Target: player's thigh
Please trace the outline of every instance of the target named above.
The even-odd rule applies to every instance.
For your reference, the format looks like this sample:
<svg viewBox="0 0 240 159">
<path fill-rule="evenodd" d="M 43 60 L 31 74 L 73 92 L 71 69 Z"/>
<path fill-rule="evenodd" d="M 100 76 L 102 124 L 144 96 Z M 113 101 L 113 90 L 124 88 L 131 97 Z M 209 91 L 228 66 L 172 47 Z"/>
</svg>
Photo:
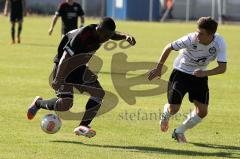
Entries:
<svg viewBox="0 0 240 159">
<path fill-rule="evenodd" d="M 90 94 L 92 96 L 102 98 L 104 97 L 105 93 L 100 83 L 97 79 L 97 76 L 90 70 L 89 70 L 87 66 L 82 66 L 78 68 L 77 69 L 70 73 L 69 77 L 67 77 L 66 82 L 69 83 L 73 83 L 75 88 L 81 93 L 86 92 Z"/>
<path fill-rule="evenodd" d="M 185 74 L 179 71 L 175 70 L 174 69 L 170 77 L 168 84 L 168 92 L 167 90 L 168 103 L 174 106 L 180 106 L 182 102 L 183 98 L 185 95 L 187 91 L 187 82 L 185 76 Z"/>
<path fill-rule="evenodd" d="M 195 78 L 190 84 L 191 86 L 189 88 L 189 98 L 190 102 L 192 102 L 196 101 L 202 104 L 203 105 L 208 105 L 209 103 L 209 93 L 208 82 L 208 78 L 206 77 L 202 78 Z"/>
<path fill-rule="evenodd" d="M 105 96 L 105 92 L 100 83 L 97 79 L 95 82 L 82 84 L 82 85 L 75 86 L 75 88 L 79 90 L 81 93 L 86 92 L 88 93 L 93 97 L 103 98 Z"/>
</svg>

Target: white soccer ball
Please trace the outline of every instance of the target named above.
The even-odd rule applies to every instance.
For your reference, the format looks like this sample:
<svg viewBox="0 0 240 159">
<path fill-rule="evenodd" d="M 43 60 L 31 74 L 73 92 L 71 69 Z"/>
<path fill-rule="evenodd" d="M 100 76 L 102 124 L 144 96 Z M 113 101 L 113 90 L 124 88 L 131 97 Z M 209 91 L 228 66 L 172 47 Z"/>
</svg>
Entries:
<svg viewBox="0 0 240 159">
<path fill-rule="evenodd" d="M 47 133 L 49 134 L 53 134 L 59 131 L 61 127 L 62 124 L 60 119 L 57 115 L 53 114 L 48 114 L 46 115 L 42 118 L 41 123 L 40 125 L 42 130 Z"/>
</svg>

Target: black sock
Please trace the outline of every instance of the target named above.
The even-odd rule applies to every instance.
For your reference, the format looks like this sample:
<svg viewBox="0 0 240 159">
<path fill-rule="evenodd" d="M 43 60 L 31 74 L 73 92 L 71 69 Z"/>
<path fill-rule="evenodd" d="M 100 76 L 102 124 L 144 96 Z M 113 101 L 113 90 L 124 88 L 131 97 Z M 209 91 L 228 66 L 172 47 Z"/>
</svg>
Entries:
<svg viewBox="0 0 240 159">
<path fill-rule="evenodd" d="M 55 104 L 56 106 L 56 100 L 57 102 L 58 98 L 51 98 L 53 99 L 45 100 L 38 100 L 36 103 L 37 108 L 39 108 L 40 110 L 40 108 L 48 110 L 54 110 Z"/>
<path fill-rule="evenodd" d="M 15 41 L 15 28 L 13 27 L 11 27 L 11 32 L 12 40 Z"/>
<path fill-rule="evenodd" d="M 22 30 L 22 27 L 20 25 L 18 28 L 18 36 L 19 38 Z"/>
<path fill-rule="evenodd" d="M 86 105 L 86 111 L 84 115 L 80 124 L 80 125 L 87 126 L 88 126 L 96 115 L 101 105 L 101 104 L 91 99 L 89 99 Z"/>
</svg>

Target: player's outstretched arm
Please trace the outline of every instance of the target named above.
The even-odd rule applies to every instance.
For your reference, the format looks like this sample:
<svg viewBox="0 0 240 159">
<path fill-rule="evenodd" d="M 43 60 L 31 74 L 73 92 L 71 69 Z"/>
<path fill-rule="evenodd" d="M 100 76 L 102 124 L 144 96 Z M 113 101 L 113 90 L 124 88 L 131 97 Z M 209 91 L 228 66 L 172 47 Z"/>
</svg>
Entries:
<svg viewBox="0 0 240 159">
<path fill-rule="evenodd" d="M 7 16 L 8 16 L 8 10 L 9 4 L 9 0 L 6 0 L 4 10 L 4 15 Z"/>
<path fill-rule="evenodd" d="M 56 15 L 55 14 L 52 20 L 51 26 L 48 32 L 50 36 L 52 34 L 53 30 L 58 19 L 58 16 Z"/>
<path fill-rule="evenodd" d="M 130 35 L 119 32 L 116 31 L 115 34 L 110 38 L 113 40 L 124 40 L 128 41 L 130 45 L 134 46 L 136 43 L 136 41 L 134 37 Z"/>
<path fill-rule="evenodd" d="M 193 76 L 194 75 L 197 77 L 203 77 L 215 75 L 225 73 L 227 69 L 227 63 L 225 62 L 218 62 L 218 66 L 210 70 L 202 71 L 204 70 L 196 70 L 193 72 Z"/>
<path fill-rule="evenodd" d="M 160 58 L 159 62 L 156 67 L 156 68 L 153 69 L 149 71 L 148 75 L 148 79 L 151 80 L 157 77 L 161 78 L 159 77 L 161 77 L 162 67 L 165 62 L 167 59 L 170 53 L 173 49 L 172 50 L 171 44 L 168 44 L 163 50 L 163 52 Z"/>
</svg>

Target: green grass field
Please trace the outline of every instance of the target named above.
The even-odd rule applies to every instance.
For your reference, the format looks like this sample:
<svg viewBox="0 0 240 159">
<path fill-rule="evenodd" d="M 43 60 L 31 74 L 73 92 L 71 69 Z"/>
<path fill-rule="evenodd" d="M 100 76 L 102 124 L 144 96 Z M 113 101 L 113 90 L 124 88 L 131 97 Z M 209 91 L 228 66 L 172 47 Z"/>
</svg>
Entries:
<svg viewBox="0 0 240 159">
<path fill-rule="evenodd" d="M 142 97 L 137 97 L 136 104 L 128 105 L 119 95 L 114 87 L 110 74 L 112 57 L 119 52 L 123 52 L 128 55 L 127 62 L 157 62 L 163 47 L 169 42 L 195 30 L 195 24 L 177 23 L 168 24 L 137 22 L 117 22 L 117 30 L 127 32 L 136 37 L 137 46 L 124 50 L 118 48 L 112 51 L 105 51 L 102 46 L 97 55 L 105 62 L 98 77 L 104 89 L 115 94 L 119 100 L 118 105 L 111 111 L 96 118 L 91 125 L 98 133 L 93 139 L 75 136 L 72 131 L 80 121 L 63 121 L 62 129 L 56 134 L 52 135 L 45 134 L 40 127 L 40 121 L 43 115 L 49 112 L 42 110 L 33 121 L 28 121 L 26 117 L 26 111 L 33 98 L 38 95 L 48 98 L 54 97 L 54 92 L 48 84 L 48 78 L 52 68 L 52 60 L 55 55 L 60 38 L 60 21 L 54 31 L 54 34 L 50 37 L 47 32 L 51 21 L 51 17 L 27 17 L 24 22 L 22 37 L 22 44 L 10 45 L 10 26 L 9 19 L 1 16 L 0 21 L 1 25 L 0 30 L 0 124 L 0 159 L 66 159 L 119 159 L 124 158 L 129 159 L 184 158 L 240 158 L 240 111 L 239 106 L 240 100 L 239 95 L 240 89 L 239 58 L 239 34 L 240 30 L 239 26 L 226 25 L 220 26 L 218 32 L 224 36 L 228 46 L 228 69 L 226 74 L 209 78 L 210 98 L 209 114 L 201 124 L 185 133 L 189 143 L 184 145 L 177 143 L 171 139 L 171 134 L 174 128 L 184 120 L 183 116 L 171 120 L 169 132 L 161 133 L 159 129 L 159 115 L 155 118 L 149 118 L 150 113 L 158 115 L 166 101 L 166 93 L 158 95 Z M 86 97 L 77 95 L 72 112 L 78 112 L 84 110 Z M 171 72 L 173 60 L 178 54 L 173 52 L 165 65 L 169 68 L 162 78 L 167 81 Z M 188 98 L 186 95 L 180 113 L 187 113 L 194 108 L 192 104 L 188 102 Z M 134 86 L 135 89 L 146 90 L 154 87 L 148 84 L 146 85 Z M 87 24 L 99 22 L 96 20 L 87 20 Z M 145 71 L 137 71 L 134 73 L 141 73 Z M 216 62 L 209 67 L 216 66 Z"/>
</svg>

